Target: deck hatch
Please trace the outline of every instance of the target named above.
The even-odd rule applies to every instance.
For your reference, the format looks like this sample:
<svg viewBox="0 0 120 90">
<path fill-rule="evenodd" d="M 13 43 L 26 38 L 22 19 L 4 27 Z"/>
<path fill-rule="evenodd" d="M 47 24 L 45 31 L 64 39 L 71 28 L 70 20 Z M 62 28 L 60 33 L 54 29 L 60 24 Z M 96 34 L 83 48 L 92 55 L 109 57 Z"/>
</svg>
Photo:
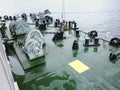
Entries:
<svg viewBox="0 0 120 90">
<path fill-rule="evenodd" d="M 69 63 L 69 64 L 73 69 L 79 73 L 82 73 L 90 69 L 90 68 L 79 60 L 76 60 Z"/>
</svg>

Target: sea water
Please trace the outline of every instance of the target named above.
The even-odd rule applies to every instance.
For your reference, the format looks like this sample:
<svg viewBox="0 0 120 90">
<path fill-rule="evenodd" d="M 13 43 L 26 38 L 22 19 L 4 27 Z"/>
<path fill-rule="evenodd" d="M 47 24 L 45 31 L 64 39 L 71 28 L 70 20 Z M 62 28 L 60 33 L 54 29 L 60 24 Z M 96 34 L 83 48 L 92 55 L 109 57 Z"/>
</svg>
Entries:
<svg viewBox="0 0 120 90">
<path fill-rule="evenodd" d="M 102 33 L 107 36 L 116 37 L 120 38 L 120 19 L 119 15 L 120 17 L 120 12 L 110 11 L 108 12 L 81 12 L 75 13 L 69 12 L 65 13 L 65 20 L 68 21 L 75 21 L 77 22 L 77 26 L 79 29 L 80 30 L 87 32 L 89 32 L 93 30 L 95 30 L 99 32 L 100 33 Z M 55 17 L 53 18 L 61 18 L 61 13 L 56 13 L 52 15 Z"/>
<path fill-rule="evenodd" d="M 106 36 L 119 37 L 120 39 L 120 0 L 51 0 L 41 0 L 37 1 L 33 0 L 2 0 L 0 4 L 0 15 L 6 15 L 4 14 L 11 15 L 15 15 L 19 14 L 26 13 L 29 15 L 29 13 L 38 13 L 44 11 L 45 9 L 49 9 L 50 10 L 53 17 L 56 18 L 61 18 L 62 12 L 64 12 L 64 19 L 67 21 L 76 21 L 77 23 L 77 27 L 81 30 L 87 32 L 92 31 L 90 30 L 95 30 L 106 35 Z"/>
<path fill-rule="evenodd" d="M 70 1 L 64 0 L 66 1 L 65 4 L 65 10 L 63 12 L 65 21 L 66 20 L 73 20 L 77 22 L 77 27 L 81 30 L 87 32 L 92 31 L 90 30 L 95 30 L 99 32 L 100 33 L 104 34 L 105 36 L 116 37 L 120 38 L 120 0 L 79 0 L 79 1 L 77 0 L 76 2 L 72 2 L 73 0 L 71 2 L 71 7 L 69 4 L 68 6 L 69 2 Z M 54 13 L 53 17 L 58 17 L 60 18 L 62 14 L 63 13 Z"/>
</svg>

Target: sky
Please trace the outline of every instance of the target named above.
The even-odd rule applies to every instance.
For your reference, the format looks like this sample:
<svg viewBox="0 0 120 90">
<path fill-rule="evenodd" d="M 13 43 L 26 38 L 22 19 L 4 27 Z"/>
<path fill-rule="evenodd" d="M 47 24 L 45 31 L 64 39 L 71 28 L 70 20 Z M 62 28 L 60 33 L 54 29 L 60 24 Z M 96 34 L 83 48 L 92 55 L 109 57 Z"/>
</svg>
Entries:
<svg viewBox="0 0 120 90">
<path fill-rule="evenodd" d="M 45 9 L 49 9 L 52 12 L 61 12 L 62 10 L 62 1 L 64 1 L 65 9 L 66 12 L 88 12 L 97 11 L 101 11 L 109 9 L 113 10 L 114 9 L 117 7 L 120 7 L 119 4 L 120 6 L 120 0 L 0 0 L 0 15 L 6 15 L 4 14 L 14 15 L 24 13 L 22 12 L 29 13 L 34 13 L 32 12 L 36 13 L 44 11 Z"/>
</svg>

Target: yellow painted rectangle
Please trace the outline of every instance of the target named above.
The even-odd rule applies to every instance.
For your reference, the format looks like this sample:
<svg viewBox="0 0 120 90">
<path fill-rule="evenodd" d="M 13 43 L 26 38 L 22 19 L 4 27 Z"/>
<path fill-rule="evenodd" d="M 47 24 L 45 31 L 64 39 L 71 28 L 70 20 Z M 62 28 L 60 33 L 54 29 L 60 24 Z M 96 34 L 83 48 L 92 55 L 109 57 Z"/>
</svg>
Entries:
<svg viewBox="0 0 120 90">
<path fill-rule="evenodd" d="M 76 60 L 69 63 L 69 65 L 75 70 L 79 73 L 82 73 L 88 70 L 89 68 L 89 67 L 80 61 L 78 60 Z"/>
</svg>

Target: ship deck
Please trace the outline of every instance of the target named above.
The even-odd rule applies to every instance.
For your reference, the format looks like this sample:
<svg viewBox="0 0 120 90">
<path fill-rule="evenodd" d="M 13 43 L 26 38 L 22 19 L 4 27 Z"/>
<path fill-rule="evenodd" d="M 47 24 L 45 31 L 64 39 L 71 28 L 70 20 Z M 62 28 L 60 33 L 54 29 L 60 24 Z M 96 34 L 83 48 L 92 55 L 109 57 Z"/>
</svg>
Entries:
<svg viewBox="0 0 120 90">
<path fill-rule="evenodd" d="M 44 34 L 45 41 L 46 45 L 46 53 L 44 58 L 46 63 L 44 64 L 37 65 L 36 67 L 25 70 L 24 69 L 22 70 L 26 73 L 23 75 L 14 75 L 15 81 L 16 79 L 21 90 L 120 90 L 120 68 L 119 70 L 120 64 L 120 59 L 115 63 L 110 62 L 109 59 L 109 54 L 112 52 L 116 53 L 120 51 L 120 48 L 114 48 L 108 45 L 108 42 L 101 39 L 99 40 L 100 46 L 95 46 L 87 47 L 83 46 L 86 37 L 87 37 L 85 33 L 81 32 L 80 33 L 80 37 L 75 37 L 74 32 L 69 30 L 65 32 L 66 39 L 54 42 L 53 43 L 52 39 L 54 35 L 52 34 Z M 79 48 L 79 50 L 72 50 L 72 45 L 74 40 L 78 40 Z M 56 29 L 52 27 L 48 27 L 47 33 L 48 32 L 54 32 Z M 11 52 L 13 53 L 8 56 L 13 56 L 17 58 L 18 57 L 14 55 L 15 53 Z M 16 64 L 13 64 L 13 68 L 18 67 L 16 66 L 20 66 Z M 22 72 L 19 68 L 16 68 L 19 73 Z"/>
</svg>

